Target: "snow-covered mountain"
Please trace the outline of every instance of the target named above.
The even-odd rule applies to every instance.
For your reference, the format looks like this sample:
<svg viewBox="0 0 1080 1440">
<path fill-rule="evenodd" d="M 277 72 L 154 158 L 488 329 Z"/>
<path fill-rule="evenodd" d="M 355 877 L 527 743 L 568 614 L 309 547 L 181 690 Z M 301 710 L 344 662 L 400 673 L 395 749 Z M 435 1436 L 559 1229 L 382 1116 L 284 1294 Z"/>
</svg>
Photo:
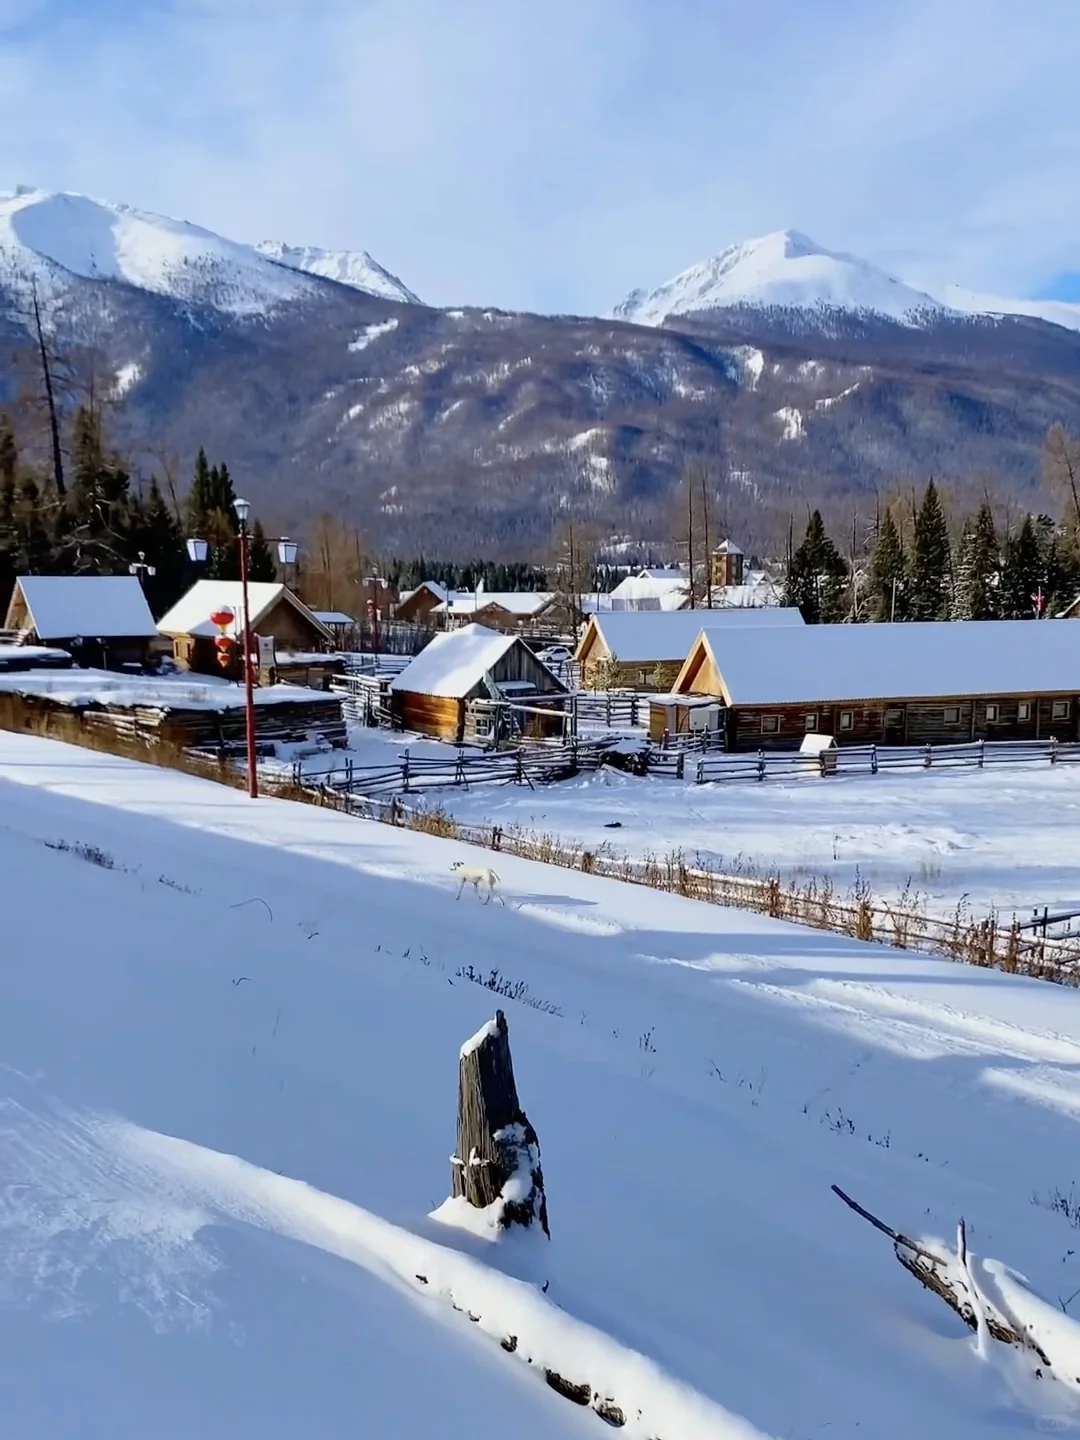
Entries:
<svg viewBox="0 0 1080 1440">
<path fill-rule="evenodd" d="M 741 307 L 808 312 L 821 318 L 837 312 L 921 325 L 950 316 L 1025 316 L 1080 331 L 1080 304 L 1049 300 L 1009 299 L 955 285 L 926 289 L 904 281 L 857 257 L 826 249 L 796 230 L 785 230 L 732 246 L 652 290 L 636 290 L 614 310 L 615 317 L 646 325 L 661 325 L 670 318 Z"/>
<path fill-rule="evenodd" d="M 44 291 L 63 290 L 80 280 L 117 282 L 190 305 L 206 306 L 234 317 L 262 315 L 323 293 L 328 279 L 386 298 L 415 301 L 416 297 L 364 252 L 338 254 L 273 245 L 258 247 L 230 240 L 192 223 L 70 193 L 54 193 L 22 187 L 14 193 L 0 193 L 0 287 L 19 292 L 33 279 Z"/>
<path fill-rule="evenodd" d="M 836 311 L 878 315 L 901 321 L 928 319 L 947 310 L 940 301 L 856 257 L 827 250 L 796 230 L 785 230 L 727 248 L 712 259 L 692 267 L 654 290 L 636 290 L 614 310 L 616 317 L 641 324 L 660 325 L 669 317 L 741 306 L 823 312 Z"/>
<path fill-rule="evenodd" d="M 409 303 L 422 303 L 417 295 L 407 288 L 401 280 L 382 266 L 366 251 L 333 251 L 311 246 L 294 247 L 279 241 L 265 241 L 253 247 L 258 253 L 294 270 L 334 281 L 382 298 Z"/>
<path fill-rule="evenodd" d="M 955 311 L 970 315 L 995 316 L 1026 316 L 1074 330 L 1080 330 L 1080 304 L 1050 299 L 1009 299 L 955 285 L 947 285 L 939 291 L 942 301 Z"/>
</svg>

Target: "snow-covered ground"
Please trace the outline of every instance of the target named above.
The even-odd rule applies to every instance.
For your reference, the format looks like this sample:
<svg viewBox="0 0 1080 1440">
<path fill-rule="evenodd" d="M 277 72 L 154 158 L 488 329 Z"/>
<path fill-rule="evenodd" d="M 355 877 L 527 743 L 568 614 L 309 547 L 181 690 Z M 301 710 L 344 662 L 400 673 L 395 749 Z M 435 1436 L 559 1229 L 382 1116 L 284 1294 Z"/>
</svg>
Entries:
<svg viewBox="0 0 1080 1440">
<path fill-rule="evenodd" d="M 1080 768 L 1033 763 L 984 769 L 913 771 L 886 774 L 703 784 L 603 771 L 534 790 L 506 787 L 441 792 L 440 800 L 458 819 L 540 830 L 595 847 L 605 844 L 635 858 L 681 850 L 689 857 L 700 854 L 719 866 L 736 862 L 797 874 L 830 875 L 844 889 L 860 874 L 880 897 L 894 898 L 911 882 L 934 913 L 951 913 L 963 898 L 976 914 L 994 908 L 1026 917 L 1035 906 L 1080 908 Z"/>
<path fill-rule="evenodd" d="M 1056 1306 L 1076 1310 L 1080 1278 L 1073 1164 L 1080 1110 L 1080 993 L 907 954 L 504 856 L 495 857 L 504 904 L 455 899 L 454 843 L 218 787 L 208 782 L 31 737 L 0 733 L 0 879 L 5 999 L 0 1012 L 0 1384 L 4 1434 L 23 1440 L 351 1437 L 474 1437 L 481 1414 L 515 1437 L 601 1436 L 601 1420 L 555 1396 L 535 1373 L 540 1364 L 590 1374 L 629 1406 L 627 1438 L 873 1437 L 877 1440 L 984 1440 L 1080 1423 L 1080 1396 L 996 1344 L 980 1356 L 974 1337 L 896 1264 L 889 1245 L 829 1193 L 833 1182 L 908 1233 L 950 1236 L 964 1214 L 974 1252 L 1013 1264 Z M 500 1003 L 508 1014 L 521 1098 L 541 1138 L 552 1241 L 496 1245 L 429 1217 L 448 1191 L 459 1048 Z M 460 973 L 469 966 L 528 988 L 501 1000 Z M 497 1344 L 507 1330 L 520 1338 L 512 1356 Z"/>
</svg>

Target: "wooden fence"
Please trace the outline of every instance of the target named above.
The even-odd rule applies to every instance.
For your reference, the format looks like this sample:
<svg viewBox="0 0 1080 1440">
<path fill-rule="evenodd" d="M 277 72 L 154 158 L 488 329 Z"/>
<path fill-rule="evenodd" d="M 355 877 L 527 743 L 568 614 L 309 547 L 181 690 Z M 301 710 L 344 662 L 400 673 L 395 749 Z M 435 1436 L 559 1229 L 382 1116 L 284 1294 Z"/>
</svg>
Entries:
<svg viewBox="0 0 1080 1440">
<path fill-rule="evenodd" d="M 619 729 L 644 727 L 648 724 L 649 696 L 635 692 L 613 690 L 609 691 L 578 691 L 572 695 L 572 707 L 577 723 L 597 724 Z"/>
<path fill-rule="evenodd" d="M 600 746 L 579 743 L 565 746 L 539 746 L 477 754 L 447 750 L 447 755 L 415 755 L 405 751 L 393 763 L 380 766 L 358 766 L 349 761 L 313 776 L 306 775 L 302 758 L 293 763 L 292 782 L 296 787 L 320 789 L 361 797 L 378 797 L 483 783 L 525 784 L 548 783 L 573 776 L 583 770 L 596 770 L 601 762 Z"/>
<path fill-rule="evenodd" d="M 777 873 L 731 873 L 688 862 L 681 852 L 636 861 L 604 845 L 594 850 L 560 837 L 519 828 L 460 823 L 440 809 L 414 809 L 398 795 L 373 796 L 315 787 L 318 801 L 369 819 L 414 829 L 483 848 L 720 905 L 747 910 L 858 939 L 1073 986 L 1080 984 L 1080 936 L 1053 936 L 1013 919 L 1007 922 L 994 911 L 978 917 L 959 904 L 952 916 L 928 915 L 917 895 L 906 895 L 892 904 L 875 899 L 860 880 L 845 894 L 837 891 L 829 877 L 786 878 Z"/>
<path fill-rule="evenodd" d="M 718 753 L 704 755 L 692 762 L 692 776 L 697 783 L 785 778 L 801 774 L 877 774 L 884 771 L 930 769 L 980 769 L 997 764 L 1038 763 L 1058 764 L 1080 761 L 1080 744 L 1049 741 L 977 741 L 958 744 L 897 747 L 860 746 L 840 747 L 813 755 L 796 752 Z"/>
</svg>

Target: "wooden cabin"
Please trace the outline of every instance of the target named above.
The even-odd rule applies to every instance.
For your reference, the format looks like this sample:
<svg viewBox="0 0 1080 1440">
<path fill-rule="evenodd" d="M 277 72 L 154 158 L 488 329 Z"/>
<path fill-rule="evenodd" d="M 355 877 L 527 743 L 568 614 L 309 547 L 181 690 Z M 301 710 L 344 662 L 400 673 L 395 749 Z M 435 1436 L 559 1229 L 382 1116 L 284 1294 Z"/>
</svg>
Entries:
<svg viewBox="0 0 1080 1440">
<path fill-rule="evenodd" d="M 506 633 L 524 630 L 544 620 L 555 605 L 556 597 L 552 592 L 499 592 L 485 591 L 482 586 L 475 591 L 451 592 L 443 603 L 434 610 L 432 617 L 448 629 L 475 623 Z"/>
<path fill-rule="evenodd" d="M 798 749 L 806 734 L 831 734 L 839 745 L 908 745 L 986 740 L 1077 739 L 1080 716 L 1080 648 L 1069 641 L 1069 628 L 1035 620 L 946 622 L 788 627 L 702 629 L 672 689 L 675 696 L 706 696 L 723 706 L 725 743 L 731 750 Z"/>
<path fill-rule="evenodd" d="M 433 623 L 433 612 L 446 601 L 448 594 L 447 588 L 433 581 L 424 581 L 415 589 L 401 593 L 393 618 L 400 622 L 418 624 Z"/>
<path fill-rule="evenodd" d="M 519 637 L 502 634 L 474 623 L 436 636 L 390 684 L 391 716 L 402 729 L 427 734 L 458 744 L 473 740 L 495 743 L 521 733 L 542 736 L 561 733 L 567 696 L 566 689 L 554 674 L 540 662 Z"/>
<path fill-rule="evenodd" d="M 650 692 L 671 691 L 703 626 L 756 630 L 777 627 L 805 626 L 797 608 L 771 607 L 758 609 L 596 612 L 591 616 L 575 652 L 584 688 L 622 688 Z"/>
<path fill-rule="evenodd" d="M 8 607 L 4 629 L 17 635 L 20 644 L 56 647 L 69 653 L 78 665 L 108 669 L 148 666 L 159 634 L 137 576 L 52 576 L 38 575 L 18 577 Z"/>
<path fill-rule="evenodd" d="M 224 671 L 218 664 L 214 642 L 219 632 L 210 619 L 211 614 L 224 608 L 231 609 L 235 619 L 226 634 L 239 641 L 243 632 L 243 595 L 240 581 L 201 580 L 159 621 L 158 630 L 172 642 L 175 661 L 182 669 L 236 678 L 242 670 L 242 646 L 237 647 L 233 665 Z M 334 635 L 288 587 L 279 583 L 255 582 L 248 585 L 252 630 L 257 650 L 259 638 L 272 640 L 275 655 L 325 653 L 334 649 Z"/>
</svg>

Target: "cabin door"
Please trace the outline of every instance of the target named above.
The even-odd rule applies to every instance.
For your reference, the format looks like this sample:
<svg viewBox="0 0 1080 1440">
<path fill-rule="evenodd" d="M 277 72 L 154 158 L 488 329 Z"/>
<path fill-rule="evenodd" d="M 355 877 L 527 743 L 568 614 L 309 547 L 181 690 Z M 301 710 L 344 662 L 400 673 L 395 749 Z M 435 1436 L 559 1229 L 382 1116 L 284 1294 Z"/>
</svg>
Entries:
<svg viewBox="0 0 1080 1440">
<path fill-rule="evenodd" d="M 883 741 L 884 745 L 903 745 L 906 740 L 906 711 L 904 707 L 887 707 L 884 712 Z"/>
</svg>

